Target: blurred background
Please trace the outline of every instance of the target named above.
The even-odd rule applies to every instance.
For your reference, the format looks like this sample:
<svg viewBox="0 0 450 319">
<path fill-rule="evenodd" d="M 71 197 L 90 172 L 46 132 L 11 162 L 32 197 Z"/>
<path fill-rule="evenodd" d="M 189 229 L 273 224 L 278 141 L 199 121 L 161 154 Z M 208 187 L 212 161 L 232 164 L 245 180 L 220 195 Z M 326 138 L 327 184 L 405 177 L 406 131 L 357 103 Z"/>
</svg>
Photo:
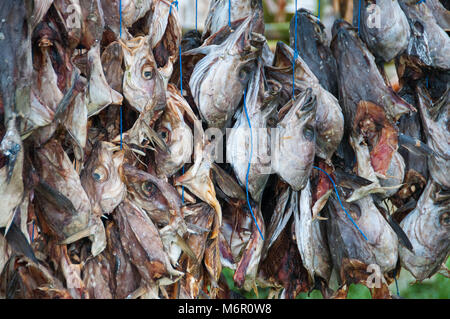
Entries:
<svg viewBox="0 0 450 319">
<path fill-rule="evenodd" d="M 295 12 L 295 0 L 263 0 L 265 20 L 266 24 L 266 37 L 271 48 L 275 47 L 277 41 L 283 41 L 289 44 L 289 23 Z M 438 274 L 420 283 L 413 284 L 415 280 L 408 271 L 402 269 L 398 281 L 398 291 L 401 297 L 406 298 L 424 298 L 446 299 L 450 298 L 450 279 Z M 318 15 L 320 10 L 320 14 L 321 22 L 325 25 L 329 41 L 331 38 L 331 27 L 336 18 L 343 18 L 351 23 L 353 11 L 353 1 L 349 0 L 321 0 L 319 5 L 319 0 L 297 0 L 297 8 L 305 8 Z M 195 28 L 196 24 L 196 0 L 179 0 L 179 12 L 183 25 L 184 32 Z M 249 292 L 241 291 L 235 288 L 233 282 L 233 270 L 226 268 L 222 271 L 230 287 L 236 292 L 248 298 L 266 298 L 268 294 L 268 289 L 259 289 L 258 296 L 253 292 Z M 197 26 L 199 30 L 203 30 L 203 25 L 209 9 L 210 0 L 197 0 Z M 364 285 L 351 285 L 348 296 L 350 298 L 370 298 L 369 290 Z M 297 297 L 301 299 L 322 298 L 321 294 L 317 291 L 313 291 L 310 295 L 303 293 Z M 393 63 L 386 65 L 386 70 L 392 82 L 395 82 L 395 69 Z M 393 282 L 390 287 L 392 293 L 397 295 L 397 286 Z M 450 261 L 447 260 L 447 267 L 450 267 Z"/>
</svg>

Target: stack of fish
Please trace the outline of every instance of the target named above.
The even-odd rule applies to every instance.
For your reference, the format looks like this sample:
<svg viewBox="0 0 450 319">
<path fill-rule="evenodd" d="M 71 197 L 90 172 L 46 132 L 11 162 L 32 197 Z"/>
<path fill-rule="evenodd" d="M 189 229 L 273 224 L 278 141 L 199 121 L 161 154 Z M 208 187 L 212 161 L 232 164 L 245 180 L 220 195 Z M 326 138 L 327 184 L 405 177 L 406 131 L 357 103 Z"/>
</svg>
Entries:
<svg viewBox="0 0 450 319">
<path fill-rule="evenodd" d="M 270 297 L 292 298 L 317 288 L 327 298 L 345 298 L 350 284 L 361 283 L 368 286 L 374 298 L 392 298 L 388 287 L 405 267 L 419 282 L 439 272 L 449 276 L 444 266 L 450 251 L 450 160 L 449 89 L 450 65 L 449 12 L 439 0 L 422 2 L 402 0 L 355 1 L 354 26 L 343 20 L 336 20 L 329 40 L 319 19 L 303 8 L 297 11 L 290 25 L 290 46 L 279 41 L 273 53 L 265 39 L 262 0 L 212 0 L 203 33 L 193 30 L 182 35 L 181 19 L 174 3 L 164 0 L 26 0 L 0 2 L 0 295 L 4 298 L 229 298 L 234 296 L 222 274 L 223 266 L 233 269 L 235 286 L 247 291 L 270 287 Z M 394 60 L 400 82 L 393 87 L 384 71 L 384 63 Z"/>
</svg>

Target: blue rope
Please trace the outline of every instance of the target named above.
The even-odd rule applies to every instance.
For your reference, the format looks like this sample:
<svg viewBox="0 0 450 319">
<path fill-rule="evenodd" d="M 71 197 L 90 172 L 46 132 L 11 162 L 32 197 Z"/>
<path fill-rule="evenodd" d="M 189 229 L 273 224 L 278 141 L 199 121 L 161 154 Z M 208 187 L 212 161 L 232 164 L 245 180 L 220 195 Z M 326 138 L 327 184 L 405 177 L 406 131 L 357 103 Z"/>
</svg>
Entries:
<svg viewBox="0 0 450 319">
<path fill-rule="evenodd" d="M 182 53 L 181 44 L 179 47 L 179 60 L 180 80 L 180 89 L 181 95 L 183 98 L 183 91 L 182 72 Z M 172 9 L 172 5 L 175 4 L 177 9 L 178 10 L 179 10 L 178 3 L 178 1 L 176 0 L 170 4 L 169 16 L 171 13 Z M 184 196 L 184 186 L 182 186 L 182 201 L 183 205 L 185 203 Z M 196 1 L 196 30 L 197 28 L 197 0 Z M 185 172 L 185 168 L 183 165 L 182 170 L 182 171 L 183 176 Z"/>
<path fill-rule="evenodd" d="M 426 0 L 421 0 L 417 2 L 416 5 L 418 5 L 422 3 L 426 2 Z"/>
<path fill-rule="evenodd" d="M 292 93 L 292 97 L 294 101 L 295 99 L 295 62 L 297 58 L 298 54 L 297 45 L 297 0 L 295 0 L 295 13 L 294 18 L 295 24 L 294 43 L 294 55 L 292 64 L 293 66 L 292 82 L 293 84 Z"/>
<path fill-rule="evenodd" d="M 397 278 L 397 271 L 395 268 L 393 272 L 395 284 L 396 286 L 396 290 L 397 296 L 401 297 L 400 296 L 399 288 L 398 286 L 398 282 L 396 276 Z"/>
<path fill-rule="evenodd" d="M 321 171 L 322 172 L 329 178 L 332 183 L 336 194 L 339 202 L 342 208 L 347 216 L 351 221 L 354 225 L 359 231 L 366 240 L 368 241 L 367 237 L 365 235 L 355 222 L 351 216 L 344 207 L 342 203 L 336 186 L 335 183 L 331 177 L 327 172 L 320 168 L 315 166 L 312 167 L 314 168 Z"/>
<path fill-rule="evenodd" d="M 34 219 L 33 218 L 32 226 L 32 230 L 31 243 L 35 242 L 34 241 L 34 237 L 35 223 Z"/>
<path fill-rule="evenodd" d="M 124 149 L 123 148 L 123 141 L 122 137 L 123 133 L 123 127 L 122 122 L 123 124 L 122 109 L 122 105 L 120 105 L 120 150 Z M 119 0 L 119 37 L 122 38 L 122 0 Z"/>
<path fill-rule="evenodd" d="M 196 0 L 195 3 L 195 27 L 196 31 L 198 31 L 198 27 L 197 23 L 198 17 L 198 0 Z"/>
<path fill-rule="evenodd" d="M 252 209 L 250 202 L 249 195 L 248 183 L 249 181 L 249 174 L 251 166 L 251 160 L 253 151 L 252 134 L 252 129 L 251 124 L 247 110 L 246 105 L 246 88 L 244 91 L 244 109 L 250 131 L 250 154 L 247 171 L 246 176 L 246 191 L 247 203 L 251 213 L 260 235 L 263 240 L 264 240 L 264 238 Z"/>
<path fill-rule="evenodd" d="M 229 0 L 228 3 L 229 4 L 228 9 L 228 24 L 231 29 L 231 0 Z"/>
<path fill-rule="evenodd" d="M 359 0 L 358 15 L 358 35 L 360 35 L 360 23 L 361 7 L 361 0 Z"/>
<path fill-rule="evenodd" d="M 318 0 L 318 18 L 320 21 L 320 0 Z"/>
</svg>

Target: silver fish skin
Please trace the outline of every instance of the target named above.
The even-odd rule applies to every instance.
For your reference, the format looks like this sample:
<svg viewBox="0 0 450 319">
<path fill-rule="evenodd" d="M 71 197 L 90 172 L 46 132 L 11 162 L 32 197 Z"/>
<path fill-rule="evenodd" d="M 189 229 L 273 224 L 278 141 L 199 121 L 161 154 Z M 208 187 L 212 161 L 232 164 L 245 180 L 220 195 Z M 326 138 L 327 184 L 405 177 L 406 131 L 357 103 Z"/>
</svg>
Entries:
<svg viewBox="0 0 450 319">
<path fill-rule="evenodd" d="M 438 203 L 437 194 L 443 189 L 431 178 L 428 183 L 417 204 L 417 207 L 404 218 L 400 225 L 407 235 L 413 246 L 413 253 L 402 246 L 399 247 L 399 252 L 401 265 L 406 268 L 419 282 L 430 277 L 438 271 L 442 263 L 446 261 L 450 251 L 450 218 L 449 214 L 450 208 L 450 203 L 448 199 Z"/>
<path fill-rule="evenodd" d="M 308 180 L 307 186 L 300 192 L 296 194 L 297 200 L 294 209 L 294 213 L 295 233 L 297 245 L 304 266 L 308 271 L 310 278 L 314 281 L 316 275 L 324 279 L 327 284 L 329 282 L 331 274 L 331 257 L 329 251 L 325 230 L 320 224 L 325 222 L 318 219 L 313 219 L 311 207 L 312 207 L 311 184 Z"/>
<path fill-rule="evenodd" d="M 239 26 L 221 45 L 210 45 L 204 46 L 185 52 L 187 54 L 202 53 L 207 55 L 195 65 L 189 82 L 189 86 L 196 105 L 200 112 L 202 119 L 211 127 L 223 129 L 231 119 L 237 108 L 242 98 L 244 90 L 250 78 L 257 56 L 256 52 L 251 52 L 250 36 L 251 24 L 251 18 L 249 17 L 239 25 Z"/>
<path fill-rule="evenodd" d="M 295 49 L 296 45 L 299 56 L 303 59 L 314 74 L 318 79 L 323 88 L 337 97 L 338 95 L 337 70 L 336 62 L 329 46 L 329 40 L 325 31 L 325 27 L 320 20 L 309 10 L 302 8 L 297 11 L 297 23 L 295 23 L 295 16 L 291 19 L 289 32 L 290 46 Z M 294 29 L 297 25 L 297 30 Z"/>
<path fill-rule="evenodd" d="M 378 105 L 382 106 L 387 116 L 391 120 L 396 121 L 404 114 L 411 112 L 415 109 L 394 92 L 386 83 L 379 71 L 374 57 L 365 44 L 361 41 L 356 32 L 350 24 L 342 20 L 336 20 L 333 26 L 333 39 L 331 43 L 331 48 L 336 59 L 338 70 L 338 78 L 340 102 L 343 109 L 346 130 L 354 130 L 353 124 L 357 106 L 360 101 L 370 101 Z M 351 82 L 347 79 L 353 79 Z"/>
<path fill-rule="evenodd" d="M 261 16 L 263 15 L 262 0 L 231 0 L 230 2 L 227 0 L 211 0 L 208 15 L 205 22 L 205 26 L 203 32 L 203 39 L 217 32 L 224 27 L 228 25 L 229 11 L 231 15 L 230 18 L 231 22 L 241 19 L 254 14 L 256 10 Z M 261 23 L 262 30 L 256 31 L 262 34 L 264 33 L 264 24 Z"/>
<path fill-rule="evenodd" d="M 295 92 L 303 92 L 309 88 L 311 89 L 317 100 L 316 122 L 316 155 L 326 160 L 330 160 L 341 141 L 344 133 L 344 117 L 338 101 L 332 94 L 322 87 L 318 79 L 300 56 L 295 61 Z M 294 50 L 282 42 L 278 42 L 275 54 L 274 63 L 274 67 L 265 67 L 268 77 L 272 78 L 280 82 L 283 86 L 281 95 L 284 100 L 292 98 L 292 63 L 295 54 Z"/>
<path fill-rule="evenodd" d="M 184 164 L 189 162 L 193 151 L 193 134 L 191 129 L 184 120 L 183 109 L 190 109 L 189 105 L 175 86 L 169 83 L 167 91 L 167 105 L 161 118 L 161 121 L 156 131 L 163 139 L 170 152 L 158 151 L 155 155 L 156 171 L 159 176 L 164 176 L 169 177 L 181 169 Z"/>
<path fill-rule="evenodd" d="M 227 139 L 227 162 L 231 164 L 238 180 L 241 185 L 246 185 L 246 179 L 249 161 L 251 162 L 250 169 L 248 176 L 248 184 L 249 192 L 255 201 L 259 202 L 271 171 L 270 164 L 270 135 L 267 126 L 267 121 L 275 112 L 278 105 L 278 93 L 274 91 L 267 92 L 268 97 L 265 99 L 264 82 L 264 77 L 262 71 L 262 66 L 260 62 L 249 83 L 249 87 L 246 96 L 246 110 L 241 110 L 237 120 Z M 250 121 L 252 132 L 251 132 L 247 121 Z M 250 151 L 252 151 L 252 156 L 249 160 L 250 155 Z M 250 144 L 250 135 L 252 136 L 251 145 Z"/>
<path fill-rule="evenodd" d="M 361 37 L 376 58 L 383 62 L 389 62 L 401 53 L 407 49 L 410 36 L 410 29 L 408 21 L 397 0 L 379 0 L 375 2 L 370 0 L 365 0 L 361 5 L 360 28 Z"/>
<path fill-rule="evenodd" d="M 379 267 L 381 272 L 385 273 L 394 269 L 397 263 L 398 257 L 398 240 L 397 236 L 385 219 L 378 210 L 370 196 L 362 198 L 354 203 L 343 202 L 344 207 L 367 238 L 366 240 L 344 212 L 337 199 L 336 195 L 333 192 L 328 203 L 329 213 L 327 224 L 328 241 L 333 262 L 336 265 L 341 265 L 344 258 L 356 259 L 368 265 L 375 264 Z"/>
<path fill-rule="evenodd" d="M 450 69 L 450 59 L 447 58 L 450 56 L 450 38 L 443 29 L 439 26 L 437 21 L 429 7 L 423 3 L 418 5 L 414 1 L 412 4 L 410 0 L 399 0 L 402 9 L 405 13 L 410 23 L 411 27 L 418 28 L 419 31 L 423 32 L 424 36 L 428 43 L 429 55 L 431 59 L 431 66 L 437 68 L 445 70 Z"/>
<path fill-rule="evenodd" d="M 441 99 L 433 104 L 433 103 L 425 88 L 420 86 L 416 89 L 417 93 L 418 104 L 425 134 L 427 138 L 427 143 L 436 154 L 428 157 L 428 165 L 430 174 L 436 182 L 446 188 L 450 188 L 450 182 L 448 176 L 450 169 L 450 133 L 448 124 L 448 120 L 450 113 L 450 89 L 441 98 Z"/>
<path fill-rule="evenodd" d="M 445 30 L 449 30 L 450 28 L 450 11 L 446 9 L 442 3 L 438 0 L 428 0 L 423 3 L 429 8 L 429 9 L 433 14 L 437 22 L 441 28 Z"/>
<path fill-rule="evenodd" d="M 272 156 L 272 166 L 275 172 L 297 192 L 305 187 L 311 172 L 315 154 L 315 150 L 316 130 L 315 125 L 316 105 L 316 99 L 311 90 L 309 89 L 297 97 L 295 101 L 290 102 L 283 107 L 288 110 L 284 117 L 277 125 L 277 136 L 275 140 L 276 151 Z"/>
</svg>

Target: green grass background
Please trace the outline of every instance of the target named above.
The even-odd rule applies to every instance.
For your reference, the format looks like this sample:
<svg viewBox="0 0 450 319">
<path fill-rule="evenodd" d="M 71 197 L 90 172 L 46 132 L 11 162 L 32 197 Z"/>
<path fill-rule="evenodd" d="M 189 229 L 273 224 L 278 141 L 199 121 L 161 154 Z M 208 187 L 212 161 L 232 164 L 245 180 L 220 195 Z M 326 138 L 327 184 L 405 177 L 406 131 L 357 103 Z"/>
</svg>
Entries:
<svg viewBox="0 0 450 319">
<path fill-rule="evenodd" d="M 410 284 L 416 282 L 413 276 L 406 270 L 402 268 L 398 282 L 400 296 L 409 299 L 450 299 L 450 279 L 438 274 L 422 282 L 412 285 Z M 258 298 L 254 292 L 248 292 L 235 288 L 233 280 L 233 270 L 224 267 L 223 272 L 230 289 L 250 299 L 260 298 L 263 299 L 267 298 L 269 290 L 267 289 L 259 289 Z M 349 288 L 348 299 L 370 299 L 371 297 L 368 288 L 360 284 L 356 285 L 351 285 Z M 319 291 L 315 290 L 309 295 L 306 293 L 302 293 L 296 298 L 301 299 L 322 299 L 322 295 Z M 397 293 L 396 287 L 395 283 L 392 283 L 389 288 L 393 294 Z M 448 259 L 446 264 L 450 269 L 450 259 Z"/>
</svg>

